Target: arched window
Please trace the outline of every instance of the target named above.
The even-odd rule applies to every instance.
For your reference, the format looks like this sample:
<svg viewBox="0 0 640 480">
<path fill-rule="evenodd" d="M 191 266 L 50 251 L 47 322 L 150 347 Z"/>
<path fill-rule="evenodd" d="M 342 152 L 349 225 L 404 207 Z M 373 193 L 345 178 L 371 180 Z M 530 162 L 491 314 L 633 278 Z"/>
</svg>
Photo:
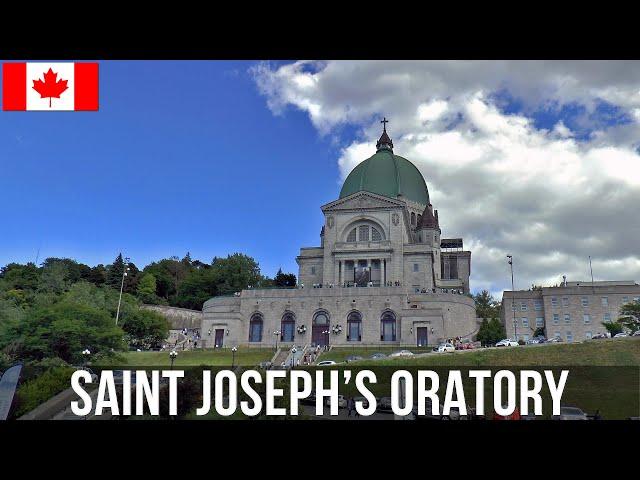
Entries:
<svg viewBox="0 0 640 480">
<path fill-rule="evenodd" d="M 362 327 L 361 329 L 362 321 L 362 317 L 360 312 L 354 311 L 348 314 L 347 321 L 347 341 L 353 342 L 357 342 L 361 341 L 361 337 Z"/>
<path fill-rule="evenodd" d="M 295 318 L 293 314 L 288 312 L 283 315 L 281 322 L 281 341 L 286 342 L 293 342 L 295 335 Z"/>
<path fill-rule="evenodd" d="M 322 326 L 327 326 L 329 325 L 329 321 L 327 313 L 323 311 L 321 311 L 316 313 L 313 319 L 313 325 Z"/>
<path fill-rule="evenodd" d="M 415 225 L 416 223 L 416 217 L 414 212 L 412 212 L 411 215 L 411 225 Z"/>
<path fill-rule="evenodd" d="M 394 313 L 390 311 L 386 311 L 382 314 L 381 321 L 381 341 L 396 341 L 396 317 Z"/>
<path fill-rule="evenodd" d="M 251 318 L 249 325 L 249 342 L 261 342 L 262 340 L 263 326 L 263 322 L 262 315 L 258 313 L 254 313 Z"/>
<path fill-rule="evenodd" d="M 417 216 L 417 224 L 419 225 L 421 222 L 422 216 L 423 215 L 419 214 Z"/>
<path fill-rule="evenodd" d="M 373 225 L 373 222 L 369 222 L 360 224 L 349 230 L 345 241 L 351 243 L 357 242 L 380 241 L 384 240 L 384 233 L 381 228 Z"/>
<path fill-rule="evenodd" d="M 315 346 L 319 345 L 323 346 L 328 344 L 330 323 L 329 316 L 327 312 L 322 310 L 315 313 L 312 322 L 312 344 Z"/>
</svg>

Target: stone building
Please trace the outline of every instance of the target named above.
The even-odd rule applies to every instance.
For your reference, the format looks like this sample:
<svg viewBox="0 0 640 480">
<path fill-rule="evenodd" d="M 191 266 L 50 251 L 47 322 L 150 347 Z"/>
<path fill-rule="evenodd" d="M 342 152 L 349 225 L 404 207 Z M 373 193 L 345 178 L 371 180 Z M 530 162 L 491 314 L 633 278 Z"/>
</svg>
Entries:
<svg viewBox="0 0 640 480">
<path fill-rule="evenodd" d="M 582 341 L 600 333 L 606 333 L 603 322 L 615 321 L 619 318 L 621 306 L 632 301 L 640 301 L 640 285 L 632 281 L 598 281 L 596 282 L 563 282 L 562 286 L 550 287 L 543 287 L 537 290 L 519 291 L 504 291 L 503 296 L 501 318 L 509 338 L 517 338 L 525 341 L 531 338 L 535 330 L 540 327 L 545 328 L 546 337 L 559 337 L 566 342 Z"/>
<path fill-rule="evenodd" d="M 470 252 L 464 250 L 462 238 L 442 239 L 438 213 L 431 204 L 426 183 L 421 173 L 409 160 L 394 154 L 392 141 L 387 133 L 385 128 L 376 146 L 376 153 L 356 166 L 345 180 L 338 199 L 321 207 L 324 217 L 319 246 L 301 248 L 297 261 L 299 266 L 298 287 L 294 289 L 259 290 L 255 289 L 244 290 L 232 297 L 215 297 L 204 303 L 202 334 L 205 347 L 243 345 L 270 346 L 277 342 L 285 346 L 315 344 L 425 346 L 452 337 L 470 338 L 477 330 L 474 301 L 469 297 Z"/>
</svg>

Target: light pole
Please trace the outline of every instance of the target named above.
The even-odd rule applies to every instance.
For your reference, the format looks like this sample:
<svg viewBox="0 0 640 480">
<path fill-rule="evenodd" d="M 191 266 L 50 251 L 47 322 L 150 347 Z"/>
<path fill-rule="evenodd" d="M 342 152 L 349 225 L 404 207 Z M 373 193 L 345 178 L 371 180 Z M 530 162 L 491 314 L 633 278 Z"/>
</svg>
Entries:
<svg viewBox="0 0 640 480">
<path fill-rule="evenodd" d="M 86 349 L 82 351 L 84 367 L 86 367 L 89 358 L 91 353 L 89 349 Z"/>
<path fill-rule="evenodd" d="M 297 351 L 296 346 L 292 347 L 291 352 L 292 356 L 291 361 L 291 367 L 293 368 L 295 364 L 295 355 Z"/>
<path fill-rule="evenodd" d="M 235 346 L 231 348 L 232 354 L 232 366 L 230 367 L 234 368 L 235 364 L 235 355 L 238 349 L 237 346 Z"/>
<path fill-rule="evenodd" d="M 513 259 L 512 255 L 507 255 L 508 260 L 508 264 L 510 265 L 511 272 L 512 294 L 512 303 L 513 321 L 515 340 L 516 341 L 518 340 L 517 333 L 516 307 L 515 300 L 514 276 L 513 271 Z"/>
<path fill-rule="evenodd" d="M 169 354 L 170 359 L 171 363 L 171 369 L 173 369 L 174 362 L 177 356 L 178 356 L 178 352 L 174 350 L 172 350 Z"/>
<path fill-rule="evenodd" d="M 277 330 L 273 332 L 273 334 L 275 338 L 275 350 L 277 350 L 278 343 L 278 339 L 281 334 L 281 331 Z"/>
<path fill-rule="evenodd" d="M 120 310 L 123 291 L 124 281 L 128 271 L 130 270 L 129 265 L 130 258 L 129 257 L 125 257 L 124 261 L 125 260 L 123 272 L 119 297 L 117 309 L 116 320 L 116 326 L 118 323 Z"/>
</svg>

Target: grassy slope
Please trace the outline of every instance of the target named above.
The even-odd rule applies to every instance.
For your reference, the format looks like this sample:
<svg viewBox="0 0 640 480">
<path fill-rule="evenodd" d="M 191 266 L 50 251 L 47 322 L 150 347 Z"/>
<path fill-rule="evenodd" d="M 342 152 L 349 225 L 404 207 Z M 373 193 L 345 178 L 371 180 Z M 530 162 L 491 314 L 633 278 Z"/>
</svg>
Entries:
<svg viewBox="0 0 640 480">
<path fill-rule="evenodd" d="M 503 348 L 484 349 L 451 353 L 433 354 L 412 358 L 405 357 L 376 360 L 366 360 L 374 352 L 391 353 L 399 348 L 378 349 L 336 348 L 322 355 L 321 360 L 343 361 L 348 355 L 361 355 L 366 359 L 353 365 L 398 366 L 402 365 L 415 366 L 561 366 L 640 366 L 640 338 L 636 337 L 588 341 L 583 343 L 535 345 Z M 419 353 L 419 349 L 410 349 L 415 353 Z"/>
</svg>

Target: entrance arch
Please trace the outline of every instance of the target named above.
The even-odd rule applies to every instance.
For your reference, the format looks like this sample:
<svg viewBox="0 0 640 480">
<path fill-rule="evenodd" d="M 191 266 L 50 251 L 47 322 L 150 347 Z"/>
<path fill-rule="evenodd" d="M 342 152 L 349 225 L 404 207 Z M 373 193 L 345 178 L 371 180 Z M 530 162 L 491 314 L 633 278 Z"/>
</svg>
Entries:
<svg viewBox="0 0 640 480">
<path fill-rule="evenodd" d="M 315 313 L 312 322 L 312 345 L 318 346 L 323 346 L 328 345 L 329 341 L 329 335 L 330 321 L 328 312 L 322 310 Z"/>
</svg>

